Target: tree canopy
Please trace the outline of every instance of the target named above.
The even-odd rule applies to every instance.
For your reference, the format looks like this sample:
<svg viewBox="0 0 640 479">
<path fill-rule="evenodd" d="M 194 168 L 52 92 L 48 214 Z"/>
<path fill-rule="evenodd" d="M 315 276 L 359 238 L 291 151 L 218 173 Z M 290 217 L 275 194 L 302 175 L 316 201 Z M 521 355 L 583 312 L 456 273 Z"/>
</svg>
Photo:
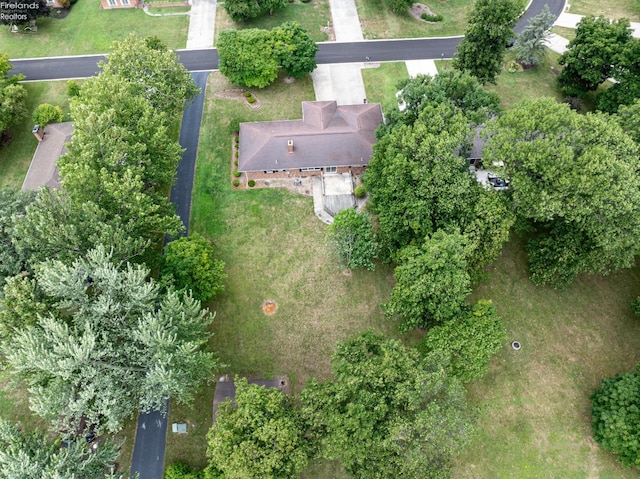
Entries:
<svg viewBox="0 0 640 479">
<path fill-rule="evenodd" d="M 27 206 L 34 201 L 35 193 L 30 191 L 22 191 L 10 188 L 0 188 L 0 281 L 6 277 L 16 275 L 26 268 L 26 257 L 17 250 L 14 240 L 15 235 L 14 230 L 15 221 L 26 213 Z"/>
<path fill-rule="evenodd" d="M 404 80 L 398 83 L 400 93 L 398 100 L 404 102 L 405 106 L 403 112 L 388 115 L 387 125 L 391 127 L 398 122 L 411 125 L 418 119 L 422 110 L 428 106 L 436 106 L 443 103 L 448 104 L 463 113 L 465 117 L 477 124 L 484 123 L 487 119 L 496 115 L 501 109 L 498 95 L 483 88 L 476 78 L 467 73 L 454 70 L 448 70 L 434 76 L 428 75 L 418 75 L 413 78 Z"/>
<path fill-rule="evenodd" d="M 185 102 L 195 97 L 200 92 L 188 70 L 178 61 L 178 57 L 175 52 L 157 47 L 157 43 L 152 40 L 148 42 L 143 38 L 131 34 L 124 40 L 115 42 L 106 60 L 99 65 L 107 76 L 115 75 L 120 79 L 126 79 L 135 90 L 136 94 L 146 99 L 157 112 L 165 112 L 173 117 L 182 113 Z"/>
<path fill-rule="evenodd" d="M 287 4 L 286 0 L 231 0 L 229 1 L 225 1 L 224 6 L 226 13 L 236 22 L 243 22 L 247 20 L 268 14 L 271 15 L 276 10 L 284 8 Z"/>
<path fill-rule="evenodd" d="M 485 149 L 487 161 L 504 162 L 504 172 L 511 180 L 511 188 L 517 216 L 529 222 L 534 231 L 528 244 L 530 268 L 534 282 L 559 286 L 567 284 L 580 272 L 605 273 L 634 265 L 634 257 L 638 250 L 640 234 L 640 177 L 637 173 L 638 146 L 611 117 L 601 114 L 581 115 L 550 99 L 538 99 L 518 104 L 487 127 L 489 143 Z"/>
<path fill-rule="evenodd" d="M 521 11 L 519 2 L 512 0 L 477 0 L 469 18 L 469 25 L 464 37 L 457 47 L 457 55 L 454 59 L 453 67 L 461 71 L 465 71 L 476 77 L 482 83 L 495 83 L 502 66 L 506 46 L 510 38 L 514 36 L 513 28 Z"/>
<path fill-rule="evenodd" d="M 12 127 L 26 115 L 26 90 L 23 85 L 18 83 L 23 77 L 18 75 L 7 76 L 12 67 L 7 54 L 0 54 L 0 146 L 4 132 Z"/>
<path fill-rule="evenodd" d="M 215 259 L 215 254 L 212 246 L 207 239 L 196 233 L 170 242 L 165 246 L 161 270 L 162 280 L 172 285 L 179 291 L 190 291 L 194 298 L 203 302 L 210 300 L 216 293 L 224 289 L 223 281 L 226 277 L 224 270 L 225 265 L 223 261 Z"/>
<path fill-rule="evenodd" d="M 76 478 L 89 479 L 118 479 L 122 477 L 107 473 L 106 470 L 114 465 L 119 451 L 109 442 L 102 443 L 96 450 L 89 452 L 83 437 L 77 441 L 70 442 L 67 447 L 60 447 L 60 441 L 49 443 L 43 435 L 38 433 L 27 433 L 4 420 L 0 419 L 0 479 L 72 479 Z"/>
<path fill-rule="evenodd" d="M 158 284 L 148 278 L 149 270 L 141 266 L 114 263 L 109 253 L 99 247 L 68 265 L 56 260 L 50 260 L 37 267 L 35 278 L 52 305 L 46 312 L 38 314 L 36 324 L 27 324 L 13 335 L 11 345 L 3 350 L 9 369 L 30 385 L 30 406 L 35 412 L 58 425 L 61 421 L 72 429 L 82 418 L 99 429 L 114 431 L 140 407 L 144 411 L 155 409 L 163 410 L 169 397 L 181 402 L 190 402 L 195 384 L 207 377 L 216 363 L 212 355 L 202 349 L 208 338 L 207 327 L 213 318 L 193 298 L 170 291 L 161 297 Z"/>
<path fill-rule="evenodd" d="M 283 24 L 272 31 L 275 39 L 275 43 L 274 48 L 278 63 L 287 73 L 288 75 L 296 78 L 300 78 L 316 69 L 316 65 L 315 56 L 318 49 L 317 45 L 309 36 L 306 30 L 298 24 L 294 22 L 289 22 Z"/>
<path fill-rule="evenodd" d="M 399 341 L 382 337 L 371 332 L 365 332 L 338 345 L 332 359 L 332 378 L 322 383 L 311 381 L 304 389 L 301 396 L 303 412 L 311 427 L 310 432 L 319 443 L 321 457 L 340 460 L 345 470 L 355 478 L 367 479 L 402 478 L 426 479 L 447 477 L 451 459 L 464 443 L 471 427 L 463 388 L 458 380 L 447 375 L 442 357 L 434 354 L 424 358 L 414 349 L 405 348 Z"/>
<path fill-rule="evenodd" d="M 576 37 L 570 41 L 567 51 L 560 56 L 559 63 L 565 66 L 557 79 L 565 94 L 572 96 L 584 96 L 587 92 L 595 90 L 602 83 L 611 76 L 619 60 L 620 55 L 624 48 L 632 39 L 630 25 L 628 19 L 623 19 L 612 21 L 603 17 L 585 16 L 578 25 L 575 31 Z"/>
<path fill-rule="evenodd" d="M 495 308 L 490 300 L 480 300 L 461 318 L 454 318 L 430 329 L 428 333 L 420 342 L 417 347 L 420 352 L 425 355 L 435 352 L 443 352 L 450 357 L 449 369 L 450 373 L 465 383 L 479 379 L 487 372 L 489 361 L 503 345 L 507 338 L 505 327 L 498 315 Z"/>
<path fill-rule="evenodd" d="M 225 479 L 295 479 L 306 466 L 310 449 L 309 443 L 305 435 L 306 429 L 299 412 L 281 390 L 247 383 L 246 378 L 240 379 L 236 378 L 236 407 L 229 400 L 219 405 L 216 415 L 216 420 L 208 435 L 208 447 L 207 454 L 210 459 L 209 467 L 215 478 L 221 472 Z"/>
<path fill-rule="evenodd" d="M 391 293 L 390 300 L 383 305 L 386 316 L 399 320 L 399 328 L 402 333 L 412 329 L 425 328 L 452 319 L 461 313 L 465 305 L 465 299 L 471 291 L 470 277 L 467 270 L 467 252 L 466 238 L 457 231 L 449 233 L 442 229 L 435 232 L 431 237 L 427 237 L 421 246 L 408 245 L 398 252 L 398 265 L 395 270 L 396 284 Z"/>
<path fill-rule="evenodd" d="M 372 260 L 377 256 L 377 245 L 370 217 L 365 213 L 358 213 L 353 207 L 339 212 L 334 219 L 327 232 L 327 238 L 343 265 L 349 269 L 361 267 L 372 271 L 376 267 Z"/>
<path fill-rule="evenodd" d="M 220 70 L 222 74 L 228 77 L 230 81 L 241 86 L 264 88 L 276 80 L 280 66 L 291 76 L 300 77 L 316 69 L 315 56 L 318 47 L 310 38 L 305 30 L 296 23 L 292 22 L 284 24 L 271 30 L 254 29 L 234 30 L 226 30 L 221 33 L 217 42 L 217 46 L 220 58 Z"/>
<path fill-rule="evenodd" d="M 620 461 L 627 466 L 640 466 L 640 372 L 635 371 L 619 375 L 603 380 L 601 386 L 591 397 L 592 428 L 596 441 L 609 451 L 617 455 Z"/>
</svg>

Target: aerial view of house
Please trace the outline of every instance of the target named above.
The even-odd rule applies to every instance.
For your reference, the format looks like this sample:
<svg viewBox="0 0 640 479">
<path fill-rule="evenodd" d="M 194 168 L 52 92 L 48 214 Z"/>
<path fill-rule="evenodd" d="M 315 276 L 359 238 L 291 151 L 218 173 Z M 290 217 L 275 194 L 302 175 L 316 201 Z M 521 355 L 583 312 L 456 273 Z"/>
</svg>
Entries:
<svg viewBox="0 0 640 479">
<path fill-rule="evenodd" d="M 272 479 L 638 477 L 640 462 L 640 173 L 637 164 L 640 153 L 640 5 L 628 1 L 470 0 L 432 2 L 353 0 L 227 1 L 31 0 L 0 2 L 0 387 L 0 479 L 26 477 L 176 479 Z"/>
</svg>

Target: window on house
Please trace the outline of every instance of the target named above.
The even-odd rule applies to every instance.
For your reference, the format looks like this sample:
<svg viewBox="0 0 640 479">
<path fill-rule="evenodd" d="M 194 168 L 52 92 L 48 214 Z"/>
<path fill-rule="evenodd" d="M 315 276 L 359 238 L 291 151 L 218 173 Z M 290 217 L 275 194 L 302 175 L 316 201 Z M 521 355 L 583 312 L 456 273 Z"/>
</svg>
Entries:
<svg viewBox="0 0 640 479">
<path fill-rule="evenodd" d="M 122 5 L 128 6 L 129 4 L 129 0 L 122 0 Z"/>
<path fill-rule="evenodd" d="M 305 168 L 300 168 L 301 173 L 302 172 L 315 171 L 320 171 L 321 169 L 322 168 L 312 167 L 307 167 Z"/>
<path fill-rule="evenodd" d="M 115 6 L 116 4 L 116 0 L 108 0 L 108 4 L 111 6 Z"/>
<path fill-rule="evenodd" d="M 331 167 L 326 167 L 325 170 L 326 173 L 336 173 L 337 171 L 337 167 L 333 166 Z"/>
</svg>

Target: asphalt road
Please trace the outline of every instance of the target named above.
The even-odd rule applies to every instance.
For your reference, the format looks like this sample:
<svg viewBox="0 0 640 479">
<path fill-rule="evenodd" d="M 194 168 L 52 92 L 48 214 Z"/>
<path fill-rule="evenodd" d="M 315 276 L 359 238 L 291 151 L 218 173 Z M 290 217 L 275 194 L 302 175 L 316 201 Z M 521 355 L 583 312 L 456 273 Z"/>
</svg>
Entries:
<svg viewBox="0 0 640 479">
<path fill-rule="evenodd" d="M 454 37 L 387 40 L 373 40 L 347 43 L 329 42 L 320 43 L 316 59 L 318 64 L 363 62 L 367 56 L 373 61 L 402 61 L 418 59 L 451 59 L 462 36 Z M 104 55 L 90 55 L 88 56 L 58 57 L 27 59 L 12 59 L 13 70 L 9 74 L 23 73 L 29 81 L 93 77 L 99 70 L 97 63 L 104 59 Z M 218 54 L 216 48 L 197 50 L 177 50 L 180 60 L 188 70 L 195 72 L 216 70 L 218 66 Z M 565 0 L 532 0 L 528 9 L 519 20 L 514 30 L 520 33 L 532 17 L 540 13 L 546 3 L 556 19 L 564 9 Z"/>
<path fill-rule="evenodd" d="M 200 94 L 184 109 L 179 138 L 179 143 L 185 150 L 182 155 L 182 159 L 178 165 L 176 182 L 172 188 L 170 199 L 176 206 L 176 212 L 183 222 L 188 231 L 190 220 L 190 214 L 191 202 L 199 135 L 203 111 L 205 88 L 209 72 L 194 72 L 191 77 L 201 90 Z"/>
<path fill-rule="evenodd" d="M 131 478 L 134 478 L 136 473 L 138 473 L 138 479 L 159 479 L 163 477 L 164 459 L 166 445 L 167 425 L 169 406 L 167 401 L 167 415 L 165 416 L 156 411 L 145 414 L 140 414 L 138 420 L 134 450 L 131 468 Z"/>
</svg>

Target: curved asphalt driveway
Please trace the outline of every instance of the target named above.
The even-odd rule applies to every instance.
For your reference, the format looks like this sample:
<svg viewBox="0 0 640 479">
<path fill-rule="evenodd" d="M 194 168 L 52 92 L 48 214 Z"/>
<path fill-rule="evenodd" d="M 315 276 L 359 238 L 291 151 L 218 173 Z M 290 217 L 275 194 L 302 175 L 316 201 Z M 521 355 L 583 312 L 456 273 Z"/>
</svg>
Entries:
<svg viewBox="0 0 640 479">
<path fill-rule="evenodd" d="M 374 61 L 400 61 L 422 59 L 441 59 L 452 58 L 462 36 L 452 37 L 387 40 L 374 40 L 344 43 L 332 42 L 319 43 L 319 50 L 315 57 L 318 64 L 346 63 L 361 62 L 368 56 Z M 99 70 L 97 63 L 106 57 L 103 55 L 79 56 L 24 59 L 10 59 L 13 68 L 9 74 L 23 73 L 29 81 L 93 77 Z M 216 48 L 197 50 L 177 50 L 181 62 L 191 72 L 218 70 L 218 54 Z M 516 33 L 521 32 L 532 17 L 540 13 L 546 3 L 555 19 L 563 12 L 565 0 L 532 0 L 527 10 L 519 20 L 515 28 Z"/>
</svg>

